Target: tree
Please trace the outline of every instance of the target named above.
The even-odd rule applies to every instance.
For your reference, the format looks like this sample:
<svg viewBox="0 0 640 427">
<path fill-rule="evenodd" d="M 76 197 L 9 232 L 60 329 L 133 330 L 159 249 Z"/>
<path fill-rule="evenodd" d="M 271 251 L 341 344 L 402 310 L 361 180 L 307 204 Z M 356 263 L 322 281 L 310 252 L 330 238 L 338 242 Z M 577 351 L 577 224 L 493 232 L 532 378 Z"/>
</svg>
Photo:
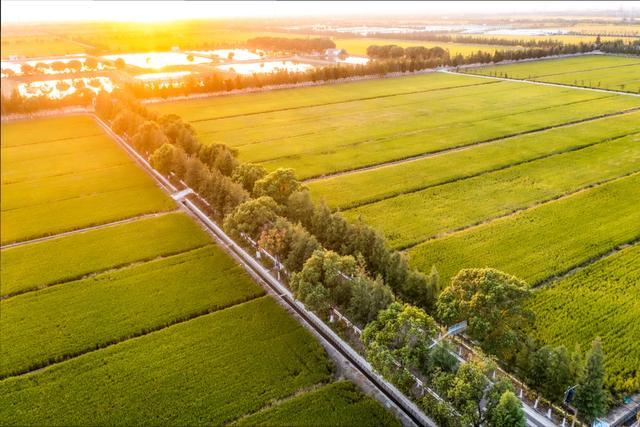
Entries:
<svg viewBox="0 0 640 427">
<path fill-rule="evenodd" d="M 293 224 L 288 231 L 288 252 L 284 263 L 288 270 L 294 272 L 300 271 L 303 268 L 304 264 L 320 246 L 316 238 L 312 235 L 300 224 Z"/>
<path fill-rule="evenodd" d="M 563 346 L 555 347 L 547 346 L 543 346 L 533 353 L 530 360 L 527 377 L 530 384 L 548 398 L 557 402 L 561 402 L 564 396 L 566 389 L 573 384 L 576 376 L 575 357 Z"/>
<path fill-rule="evenodd" d="M 428 353 L 428 348 L 436 334 L 437 328 L 435 321 L 421 309 L 411 305 L 394 302 L 385 309 L 380 311 L 377 318 L 366 326 L 363 332 L 363 340 L 367 348 L 371 348 L 372 344 L 376 343 L 380 347 L 390 351 L 398 363 L 407 368 L 421 369 L 427 359 Z M 372 353 L 372 359 L 376 360 L 377 356 Z"/>
<path fill-rule="evenodd" d="M 84 60 L 84 65 L 87 69 L 92 70 L 97 70 L 98 68 L 98 61 L 93 57 L 87 57 L 85 61 Z"/>
<path fill-rule="evenodd" d="M 486 376 L 481 367 L 474 363 L 466 363 L 460 366 L 446 392 L 446 397 L 458 411 L 460 413 L 463 425 L 481 426 L 483 419 L 482 402 L 485 396 L 485 392 L 489 385 L 489 381 Z"/>
<path fill-rule="evenodd" d="M 501 396 L 497 406 L 488 414 L 488 425 L 492 427 L 524 427 L 526 424 L 526 420 L 522 406 L 522 404 L 512 391 L 506 391 Z"/>
<path fill-rule="evenodd" d="M 244 187 L 247 192 L 252 193 L 254 188 L 255 182 L 267 175 L 267 171 L 263 166 L 249 163 L 243 163 L 234 168 L 232 176 L 232 180 L 240 184 Z"/>
<path fill-rule="evenodd" d="M 523 303 L 530 293 L 525 283 L 514 277 L 494 269 L 487 268 L 483 269 L 463 269 L 453 278 L 450 286 L 441 293 L 437 303 L 437 309 L 438 315 L 445 323 L 450 324 L 464 320 L 468 322 L 467 334 L 475 340 L 479 341 L 486 350 L 499 356 L 505 360 L 509 360 L 513 358 L 520 343 L 526 334 L 523 332 L 532 320 L 533 314 L 529 309 L 525 308 Z"/>
<path fill-rule="evenodd" d="M 605 414 L 607 409 L 607 397 L 604 388 L 604 378 L 605 374 L 604 365 L 604 357 L 601 342 L 599 338 L 593 341 L 591 349 L 587 355 L 586 360 L 586 364 L 580 377 L 577 384 L 574 404 L 580 414 L 590 422 Z"/>
<path fill-rule="evenodd" d="M 174 146 L 168 143 L 164 143 L 161 147 L 154 151 L 149 160 L 152 167 L 162 174 L 168 176 L 172 169 L 174 156 Z"/>
<path fill-rule="evenodd" d="M 351 297 L 351 277 L 356 274 L 356 262 L 353 257 L 347 256 L 342 257 L 335 252 L 318 249 L 312 255 L 305 263 L 301 271 L 292 275 L 290 283 L 292 289 L 297 298 L 306 304 L 309 293 L 318 287 L 325 288 L 327 292 L 322 295 L 327 295 L 328 299 L 332 304 L 340 306 L 346 305 Z"/>
<path fill-rule="evenodd" d="M 153 152 L 164 144 L 169 142 L 163 131 L 156 122 L 148 120 L 140 127 L 133 137 L 131 142 L 134 147 L 143 153 L 148 154 Z"/>
<path fill-rule="evenodd" d="M 302 189 L 302 185 L 296 178 L 293 169 L 286 169 L 280 168 L 275 171 L 256 181 L 254 188 L 254 195 L 258 197 L 263 196 L 268 196 L 274 199 L 279 204 L 284 205 L 291 194 Z"/>
<path fill-rule="evenodd" d="M 274 200 L 269 197 L 262 197 L 255 199 L 250 199 L 236 207 L 234 211 L 225 218 L 224 223 L 224 229 L 236 239 L 241 239 L 240 232 L 248 234 L 252 239 L 257 239 L 261 232 L 275 222 L 278 216 L 279 207 Z"/>
<path fill-rule="evenodd" d="M 384 284 L 380 278 L 373 280 L 367 277 L 362 272 L 354 277 L 351 286 L 351 291 L 352 295 L 348 306 L 347 313 L 352 321 L 360 326 L 365 325 L 376 318 L 380 310 L 385 308 L 395 300 L 392 292 L 389 287 Z"/>
</svg>

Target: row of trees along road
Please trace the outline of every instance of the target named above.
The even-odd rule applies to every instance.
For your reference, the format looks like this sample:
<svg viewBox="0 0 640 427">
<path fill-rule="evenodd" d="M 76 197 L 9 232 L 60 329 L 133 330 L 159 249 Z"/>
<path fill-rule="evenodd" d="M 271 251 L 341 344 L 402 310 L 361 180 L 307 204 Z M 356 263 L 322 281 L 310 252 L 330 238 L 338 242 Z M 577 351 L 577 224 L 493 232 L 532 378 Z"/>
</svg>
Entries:
<svg viewBox="0 0 640 427">
<path fill-rule="evenodd" d="M 575 404 L 586 420 L 602 415 L 606 406 L 602 349 L 597 341 L 584 364 L 579 351 L 569 354 L 562 348 L 543 347 L 526 334 L 533 316 L 523 305 L 530 294 L 526 284 L 514 277 L 493 269 L 465 269 L 458 273 L 443 291 L 435 267 L 428 276 L 411 268 L 401 253 L 389 249 L 381 235 L 361 221 L 349 222 L 322 203 L 313 203 L 308 191 L 296 178 L 291 169 L 281 169 L 268 173 L 262 166 L 237 162 L 235 151 L 223 144 L 202 145 L 191 126 L 176 115 L 159 116 L 148 110 L 127 93 L 117 91 L 113 96 L 101 94 L 96 101 L 96 113 L 110 123 L 114 132 L 126 137 L 137 150 L 149 159 L 154 168 L 169 177 L 183 180 L 208 202 L 228 233 L 241 243 L 245 234 L 275 255 L 292 273 L 289 283 L 296 297 L 326 319 L 329 307 L 335 306 L 350 316 L 353 322 L 364 328 L 363 340 L 368 358 L 377 370 L 410 394 L 407 373 L 419 373 L 450 403 L 444 404 L 428 396 L 419 398 L 419 404 L 426 412 L 446 425 L 520 425 L 504 423 L 522 419 L 518 405 L 514 405 L 512 386 L 502 382 L 488 388 L 486 374 L 492 365 L 483 358 L 475 363 L 459 366 L 442 345 L 428 349 L 436 335 L 436 318 L 446 324 L 467 320 L 469 336 L 485 350 L 516 370 L 531 384 L 553 401 L 562 401 L 563 389 L 578 382 Z"/>
</svg>

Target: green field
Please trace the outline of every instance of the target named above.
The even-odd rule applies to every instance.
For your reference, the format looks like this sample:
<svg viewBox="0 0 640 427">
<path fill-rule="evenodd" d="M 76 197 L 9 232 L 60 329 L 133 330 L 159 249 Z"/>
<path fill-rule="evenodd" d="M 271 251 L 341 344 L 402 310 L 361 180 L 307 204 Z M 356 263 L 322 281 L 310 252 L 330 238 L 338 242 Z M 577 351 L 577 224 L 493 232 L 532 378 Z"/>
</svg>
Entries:
<svg viewBox="0 0 640 427">
<path fill-rule="evenodd" d="M 361 217 L 369 224 L 383 233 L 391 246 L 404 248 L 436 236 L 553 200 L 569 193 L 640 170 L 640 133 L 519 165 L 505 169 L 399 196 L 346 211 L 347 218 L 354 219 Z"/>
<path fill-rule="evenodd" d="M 277 91 L 286 98 L 279 110 L 272 105 L 273 93 L 257 94 L 227 98 L 234 101 L 232 117 L 224 118 L 225 106 L 219 98 L 209 99 L 210 107 L 203 107 L 204 100 L 192 101 L 200 108 L 193 116 L 188 113 L 195 110 L 188 102 L 164 104 L 158 111 L 171 111 L 196 122 L 192 123 L 205 142 L 224 142 L 238 149 L 240 160 L 261 164 L 270 170 L 280 167 L 292 167 L 300 177 L 305 178 L 368 166 L 515 135 L 616 112 L 640 106 L 640 100 L 632 97 L 566 89 L 505 82 L 478 84 L 476 79 L 469 81 L 463 76 L 432 74 L 407 79 L 414 84 L 421 80 L 432 87 L 437 81 L 439 88 L 410 93 L 398 88 L 398 94 L 374 98 L 363 96 L 358 100 L 333 102 L 307 107 L 299 100 L 294 108 L 288 101 L 288 91 Z M 335 91 L 333 87 L 306 88 L 298 97 L 322 95 L 325 90 Z M 263 96 L 268 97 L 268 105 L 263 113 L 255 112 Z M 203 118 L 207 109 L 215 109 L 211 121 Z M 378 82 L 360 82 L 360 88 L 370 84 L 377 86 Z M 246 116 L 236 114 L 246 104 Z M 338 85 L 350 89 L 350 84 Z"/>
<path fill-rule="evenodd" d="M 640 245 L 635 245 L 594 263 L 577 273 L 536 291 L 530 305 L 536 315 L 535 333 L 542 341 L 555 345 L 562 344 L 571 349 L 578 343 L 582 349 L 588 348 L 594 337 L 600 337 L 603 342 L 608 386 L 620 392 L 633 393 L 640 390 L 640 346 L 640 298 Z"/>
<path fill-rule="evenodd" d="M 108 137 L 100 132 L 99 126 L 88 117 L 80 116 L 73 118 L 47 119 L 31 122 L 31 128 L 25 132 L 25 122 L 2 125 L 1 162 L 2 166 L 1 229 L 3 244 L 35 238 L 114 221 L 142 214 L 169 210 L 175 207 L 172 201 L 164 196 L 161 191 L 147 175 L 135 166 L 131 159 Z M 73 129 L 82 136 L 73 136 Z"/>
<path fill-rule="evenodd" d="M 0 260 L 0 296 L 7 296 L 59 283 L 79 279 L 86 275 L 93 274 L 137 262 L 147 261 L 158 257 L 180 253 L 209 243 L 209 237 L 185 214 L 171 213 L 160 216 L 70 235 L 54 239 L 2 250 Z"/>
<path fill-rule="evenodd" d="M 0 381 L 0 424 L 33 425 L 49 424 L 64 425 L 140 425 L 144 424 L 219 425 L 256 411 L 274 399 L 282 399 L 299 389 L 330 380 L 331 371 L 320 345 L 270 298 L 265 297 L 213 313 L 60 363 L 35 373 Z"/>
<path fill-rule="evenodd" d="M 390 414 L 384 411 L 374 400 L 359 393 L 350 382 L 337 382 L 322 387 L 318 389 L 284 401 L 244 418 L 233 424 L 235 426 L 269 426 L 284 425 L 307 426 L 382 426 L 401 425 Z"/>
<path fill-rule="evenodd" d="M 264 295 L 263 289 L 251 281 L 241 268 L 217 248 L 206 247 L 189 252 L 98 275 L 78 281 L 58 285 L 42 290 L 20 295 L 0 302 L 3 315 L 0 321 L 0 329 L 3 339 L 13 344 L 1 348 L 0 377 L 26 371 L 129 338 L 186 319 Z M 153 296 L 153 304 L 148 303 L 148 296 Z"/>
<path fill-rule="evenodd" d="M 327 408 L 321 394 L 304 394 L 311 390 L 332 390 L 333 367 L 322 348 L 311 335 L 268 296 L 234 260 L 215 245 L 200 226 L 184 213 L 166 212 L 137 217 L 143 213 L 175 209 L 175 205 L 88 117 L 77 117 L 2 124 L 2 242 L 71 230 L 77 232 L 1 249 L 0 266 L 0 425 L 175 424 L 221 425 L 257 413 L 268 412 L 274 403 L 304 398 L 308 404 L 316 399 Z M 371 423 L 372 414 L 385 425 L 399 424 L 379 405 L 350 386 L 339 383 L 333 403 L 341 405 L 338 416 L 346 423 Z M 92 223 L 110 222 L 119 217 L 130 220 L 87 230 Z M 292 414 L 283 414 L 285 422 L 301 419 Z"/>
<path fill-rule="evenodd" d="M 564 199 L 549 203 L 473 228 L 439 239 L 426 242 L 414 247 L 408 252 L 413 266 L 427 272 L 432 265 L 436 265 L 445 285 L 461 268 L 493 267 L 519 277 L 533 286 L 544 280 L 567 271 L 579 264 L 606 253 L 617 246 L 640 238 L 640 210 L 636 208 L 640 203 L 640 173 L 578 193 Z"/>
<path fill-rule="evenodd" d="M 576 86 L 640 93 L 640 58 L 621 57 L 613 56 L 590 55 L 571 58 L 545 60 L 515 64 L 476 68 L 467 71 L 478 74 L 554 83 L 558 83 Z"/>
<path fill-rule="evenodd" d="M 403 163 L 331 177 L 306 183 L 312 194 L 318 199 L 323 199 L 331 207 L 345 209 L 386 199 L 399 195 L 416 191 L 495 170 L 596 144 L 614 138 L 640 131 L 640 112 L 634 112 L 577 124 L 500 140 L 463 150 L 449 152 L 434 156 Z"/>
</svg>

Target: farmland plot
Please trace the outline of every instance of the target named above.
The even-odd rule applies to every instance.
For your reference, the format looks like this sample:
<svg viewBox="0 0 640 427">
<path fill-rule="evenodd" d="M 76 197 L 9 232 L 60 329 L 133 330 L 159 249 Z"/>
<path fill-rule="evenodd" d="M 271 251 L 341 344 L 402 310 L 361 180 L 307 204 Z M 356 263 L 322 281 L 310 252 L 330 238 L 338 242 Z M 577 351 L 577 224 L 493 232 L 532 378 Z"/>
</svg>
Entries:
<svg viewBox="0 0 640 427">
<path fill-rule="evenodd" d="M 219 425 L 256 411 L 272 400 L 287 397 L 300 388 L 328 381 L 331 376 L 330 367 L 320 345 L 270 298 L 265 297 L 196 318 L 147 335 L 83 355 L 29 375 L 0 380 L 0 424 L 31 424 L 84 425 L 89 424 L 130 425 L 153 424 Z"/>
<path fill-rule="evenodd" d="M 479 84 L 486 84 L 487 80 L 469 76 L 454 76 L 435 73 L 420 75 L 397 78 L 380 79 L 338 84 L 331 84 L 313 87 L 271 91 L 251 94 L 217 97 L 170 102 L 150 105 L 149 107 L 161 114 L 176 114 L 190 121 L 195 122 L 288 110 L 376 98 L 431 91 L 460 86 L 471 86 Z"/>
<path fill-rule="evenodd" d="M 458 151 L 449 152 L 408 162 L 326 178 L 305 183 L 316 199 L 324 199 L 329 206 L 344 209 L 378 201 L 398 195 L 415 191 L 494 170 L 595 144 L 640 131 L 640 112 L 634 112 L 563 127 L 555 128 L 541 132 L 502 139 L 486 144 Z"/>
<path fill-rule="evenodd" d="M 0 272 L 0 424 L 36 425 L 137 424 L 223 424 L 258 411 L 271 402 L 302 394 L 332 380 L 332 366 L 319 344 L 260 288 L 230 257 L 213 245 L 203 230 L 184 214 L 162 212 L 138 218 L 142 213 L 173 210 L 176 206 L 95 124 L 77 116 L 78 134 L 74 136 L 72 118 L 33 121 L 2 126 L 2 243 L 76 228 L 78 232 L 2 249 Z M 398 425 L 383 408 L 354 390 L 348 398 L 364 402 L 361 406 L 344 401 L 344 420 L 370 419 L 363 406 L 379 414 L 387 424 Z M 87 230 L 88 224 L 110 222 L 121 217 L 130 221 Z"/>
<path fill-rule="evenodd" d="M 316 390 L 292 398 L 239 420 L 232 425 L 236 426 L 285 425 L 308 426 L 326 425 L 337 426 L 366 426 L 399 425 L 399 422 L 387 413 L 372 399 L 363 395 L 356 390 L 353 384 L 346 382 L 338 382 L 321 387 Z"/>
<path fill-rule="evenodd" d="M 632 175 L 529 210 L 445 237 L 420 244 L 408 251 L 413 266 L 425 271 L 436 265 L 445 285 L 461 268 L 493 267 L 519 277 L 533 286 L 546 279 L 565 272 L 577 265 L 606 253 L 617 246 L 640 238 L 640 212 L 637 208 L 640 203 L 640 173 Z"/>
<path fill-rule="evenodd" d="M 111 272 L 104 273 L 82 280 L 58 285 L 42 290 L 16 296 L 0 302 L 3 315 L 0 321 L 0 331 L 4 340 L 13 344 L 1 348 L 0 377 L 33 369 L 75 355 L 199 315 L 248 300 L 264 294 L 264 290 L 253 282 L 234 261 L 215 247 L 206 247 L 189 252 Z M 149 296 L 153 296 L 153 304 L 149 304 Z"/>
<path fill-rule="evenodd" d="M 186 214 L 170 213 L 155 217 L 65 236 L 54 239 L 2 250 L 0 260 L 0 296 L 6 296 L 16 294 L 55 284 L 79 279 L 86 275 L 153 259 L 158 257 L 180 253 L 210 243 L 208 236 Z"/>
<path fill-rule="evenodd" d="M 602 340 L 605 354 L 606 378 L 607 386 L 620 393 L 634 393 L 640 390 L 640 373 L 637 368 L 640 364 L 640 324 L 637 320 L 640 316 L 640 245 L 635 245 L 596 262 L 570 276 L 560 280 L 535 292 L 530 305 L 536 315 L 534 334 L 544 342 L 555 345 L 564 345 L 571 348 L 578 343 L 583 349 L 588 347 L 593 339 L 599 336 Z"/>
<path fill-rule="evenodd" d="M 626 137 L 557 155 L 471 178 L 395 197 L 347 211 L 347 218 L 355 219 L 361 217 L 365 222 L 384 233 L 392 247 L 408 247 L 432 237 L 551 200 L 586 187 L 640 170 L 640 133 Z"/>
<path fill-rule="evenodd" d="M 634 108 L 640 107 L 640 100 L 631 97 L 505 82 L 478 85 L 474 79 L 474 85 L 461 87 L 451 82 L 452 87 L 408 94 L 398 89 L 399 95 L 340 102 L 328 102 L 324 105 L 294 108 L 289 108 L 286 96 L 281 109 L 212 120 L 203 120 L 200 112 L 184 116 L 189 120 L 198 120 L 193 123 L 203 140 L 210 142 L 225 142 L 237 148 L 241 160 L 261 164 L 270 170 L 280 167 L 293 167 L 301 178 L 307 178 L 386 162 L 515 135 Z M 235 111 L 252 98 L 242 97 L 229 97 L 236 101 Z M 437 74 L 420 77 L 442 81 Z M 211 106 L 218 106 L 221 101 L 211 98 Z M 197 100 L 197 105 L 202 107 L 204 100 Z M 256 94 L 257 103 L 263 94 Z M 217 114 L 222 115 L 224 110 L 220 109 Z M 247 105 L 247 111 L 255 107 Z"/>
<path fill-rule="evenodd" d="M 135 166 L 125 153 L 104 134 L 73 137 L 74 122 L 68 117 L 33 121 L 34 130 L 25 131 L 25 122 L 3 124 L 2 155 L 1 239 L 3 244 L 40 237 L 118 220 L 142 214 L 169 210 L 175 207 L 172 201 L 163 195 L 151 179 Z M 73 117 L 78 123 L 77 135 L 100 132 L 100 128 L 86 116 Z"/>
<path fill-rule="evenodd" d="M 478 74 L 555 83 L 620 91 L 640 93 L 640 59 L 624 57 L 597 55 L 590 55 L 571 58 L 538 61 L 488 67 L 477 68 L 469 71 L 473 73 Z"/>
</svg>

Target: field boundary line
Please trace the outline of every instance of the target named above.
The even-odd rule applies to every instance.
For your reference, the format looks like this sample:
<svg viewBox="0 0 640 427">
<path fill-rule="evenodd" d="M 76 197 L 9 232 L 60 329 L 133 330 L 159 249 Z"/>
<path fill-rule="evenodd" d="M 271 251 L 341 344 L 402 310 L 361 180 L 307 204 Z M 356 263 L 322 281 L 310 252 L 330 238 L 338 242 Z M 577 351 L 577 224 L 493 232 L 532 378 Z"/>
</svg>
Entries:
<svg viewBox="0 0 640 427">
<path fill-rule="evenodd" d="M 584 72 L 596 71 L 600 70 L 611 69 L 640 65 L 640 59 L 638 62 L 629 64 L 618 65 L 614 66 L 598 67 L 588 69 L 584 69 L 572 71 L 562 72 L 560 73 L 542 74 L 533 77 L 536 78 L 553 76 L 570 74 Z M 488 67 L 478 67 L 481 68 L 490 68 Z M 528 80 L 530 79 L 522 79 L 524 80 Z M 470 74 L 475 74 L 474 72 Z M 569 85 L 572 86 L 574 85 Z"/>
<path fill-rule="evenodd" d="M 445 70 L 438 70 L 438 72 L 447 74 L 471 76 L 475 76 L 488 79 L 503 81 L 519 82 L 527 84 L 568 88 L 576 90 L 583 90 L 604 93 L 609 93 L 636 97 L 640 97 L 640 95 L 632 92 L 619 91 L 604 89 L 570 85 L 566 84 L 546 82 L 541 82 L 533 80 L 499 77 L 490 76 L 457 71 L 453 71 L 450 69 Z"/>
<path fill-rule="evenodd" d="M 625 249 L 640 245 L 640 234 L 631 239 L 631 240 L 617 245 L 608 251 L 592 257 L 580 263 L 575 265 L 564 271 L 549 277 L 531 286 L 530 289 L 537 290 L 551 286 L 552 286 L 557 282 L 578 273 L 596 262 L 603 260 Z"/>
<path fill-rule="evenodd" d="M 76 139 L 80 139 L 93 137 L 102 135 L 102 133 L 98 133 L 96 134 L 92 134 L 84 136 L 76 137 L 68 137 L 60 138 L 44 141 L 12 145 L 7 145 L 0 147 L 3 149 L 8 149 L 24 147 L 29 147 L 35 145 L 39 145 L 43 144 L 54 143 L 71 140 Z M 54 118 L 58 116 L 50 116 Z M 12 121 L 7 122 L 10 124 Z"/>
<path fill-rule="evenodd" d="M 555 125 L 547 126 L 543 127 L 479 141 L 468 144 L 463 144 L 439 150 L 432 151 L 417 155 L 374 164 L 358 168 L 349 169 L 317 176 L 312 176 L 301 181 L 304 183 L 314 182 L 346 175 L 359 173 L 392 166 L 404 163 L 412 162 L 453 152 L 461 151 L 507 139 L 532 134 L 541 133 L 549 130 L 566 127 L 615 116 L 629 114 L 640 110 L 640 106 L 632 108 L 571 121 Z"/>
<path fill-rule="evenodd" d="M 139 329 L 138 331 L 116 338 L 89 346 L 83 349 L 53 357 L 45 361 L 33 364 L 27 368 L 25 368 L 0 375 L 0 381 L 24 375 L 32 374 L 41 370 L 112 346 L 149 335 L 180 324 L 185 323 L 200 317 L 228 309 L 261 298 L 267 297 L 266 293 L 260 287 L 261 295 L 250 294 L 227 303 L 209 307 L 209 308 L 177 317 L 172 320 L 150 327 Z"/>
<path fill-rule="evenodd" d="M 285 396 L 268 402 L 263 406 L 254 411 L 243 414 L 239 417 L 229 421 L 224 424 L 229 425 L 234 424 L 244 419 L 260 413 L 265 412 L 271 409 L 277 408 L 291 400 L 309 393 L 317 391 L 341 381 L 342 380 L 335 380 L 333 381 L 316 383 L 309 386 L 304 386 Z M 354 384 L 356 388 L 358 386 Z"/>
<path fill-rule="evenodd" d="M 475 83 L 473 84 L 452 86 L 432 89 L 411 91 L 407 92 L 402 92 L 384 95 L 379 95 L 352 99 L 348 100 L 329 102 L 318 104 L 313 104 L 302 106 L 281 108 L 277 109 L 266 110 L 258 112 L 241 113 L 217 117 L 192 120 L 190 123 L 194 123 L 221 120 L 232 118 L 257 115 L 264 114 L 301 109 L 320 107 L 324 106 L 342 104 L 386 98 L 409 95 L 416 94 L 433 92 L 486 85 L 491 83 Z"/>
<path fill-rule="evenodd" d="M 27 183 L 50 178 L 54 178 L 72 175 L 76 175 L 88 172 L 94 172 L 108 169 L 125 165 L 132 163 L 130 162 L 124 162 L 120 163 L 115 163 L 107 166 L 90 169 L 80 171 L 76 171 L 64 172 L 51 175 L 46 175 L 39 177 L 29 179 L 25 179 L 13 181 L 2 181 L 0 185 L 9 185 L 23 183 Z"/>
<path fill-rule="evenodd" d="M 613 94 L 600 97 L 573 101 L 561 104 L 534 108 L 513 113 L 514 112 L 505 113 L 488 118 L 483 118 L 472 121 L 467 121 L 463 120 L 451 122 L 446 125 L 451 127 L 460 126 L 476 125 L 480 123 L 489 121 L 493 122 L 503 119 L 530 113 L 534 113 L 561 108 L 577 104 L 594 102 L 600 100 L 613 97 Z M 404 137 L 427 136 L 438 126 L 431 126 L 398 132 L 388 135 L 382 135 L 370 138 L 353 141 L 333 147 L 329 153 L 338 151 L 342 149 L 347 149 L 370 144 L 376 144 L 394 140 Z M 299 154 L 285 154 L 260 160 L 253 162 L 257 164 L 267 163 L 280 160 L 293 158 L 294 159 L 306 155 L 313 155 L 324 154 L 326 150 L 322 150 L 313 152 Z M 260 141 L 234 146 L 235 147 L 243 147 L 278 142 L 283 139 L 288 140 L 288 136 L 283 138 L 272 139 L 269 141 Z M 462 94 L 461 98 L 466 97 Z M 335 127 L 330 130 L 336 130 Z"/>
<path fill-rule="evenodd" d="M 347 204 L 331 209 L 335 211 L 339 209 L 343 212 L 345 212 L 364 206 L 406 195 L 415 193 L 432 188 L 465 180 L 501 171 L 515 167 L 560 155 L 567 154 L 610 142 L 630 136 L 640 134 L 640 129 L 626 134 L 617 136 L 596 141 L 585 145 L 566 148 L 559 151 L 551 152 L 527 159 L 508 164 L 491 169 L 487 169 L 479 172 L 452 178 L 439 182 L 427 185 L 423 187 L 412 188 L 407 190 L 381 197 L 377 199 L 367 200 L 352 204 Z"/>
<path fill-rule="evenodd" d="M 538 201 L 524 207 L 512 210 L 502 215 L 491 217 L 481 221 L 461 227 L 423 239 L 414 243 L 413 242 L 406 245 L 402 245 L 394 249 L 404 251 L 426 242 L 443 238 L 466 231 L 470 229 L 481 227 L 495 221 L 513 216 L 523 212 L 575 196 L 576 195 L 608 184 L 620 180 L 639 174 L 640 170 L 635 170 L 625 174 L 602 180 L 596 181 L 568 192 L 546 199 Z"/>
<path fill-rule="evenodd" d="M 120 271 L 124 270 L 151 262 L 158 261 L 185 254 L 213 245 L 211 241 L 184 250 L 172 251 L 157 255 L 143 258 L 129 262 L 117 264 L 104 268 L 85 273 L 72 276 L 35 286 L 11 293 L 0 296 L 0 301 L 8 300 L 17 296 L 35 292 L 52 287 L 82 280 L 108 273 Z"/>
<path fill-rule="evenodd" d="M 154 184 L 148 182 L 141 185 L 130 185 L 125 187 L 110 189 L 109 190 L 91 193 L 80 194 L 78 195 L 65 197 L 57 199 L 42 201 L 33 204 L 0 210 L 3 212 L 10 212 L 23 209 L 35 208 L 36 207 L 48 204 L 65 202 L 80 199 L 85 199 L 97 196 L 106 195 L 112 193 L 128 191 L 136 189 L 144 189 L 147 187 L 151 187 L 155 188 Z M 4 184 L 8 186 L 12 184 Z"/>
<path fill-rule="evenodd" d="M 0 250 L 3 250 L 39 242 L 55 239 L 69 235 L 86 232 L 98 229 L 114 226 L 148 218 L 156 217 L 172 213 L 178 212 L 178 209 L 169 210 L 149 213 L 105 223 L 67 231 L 55 234 L 48 235 L 28 240 L 13 242 L 0 246 Z"/>
</svg>

